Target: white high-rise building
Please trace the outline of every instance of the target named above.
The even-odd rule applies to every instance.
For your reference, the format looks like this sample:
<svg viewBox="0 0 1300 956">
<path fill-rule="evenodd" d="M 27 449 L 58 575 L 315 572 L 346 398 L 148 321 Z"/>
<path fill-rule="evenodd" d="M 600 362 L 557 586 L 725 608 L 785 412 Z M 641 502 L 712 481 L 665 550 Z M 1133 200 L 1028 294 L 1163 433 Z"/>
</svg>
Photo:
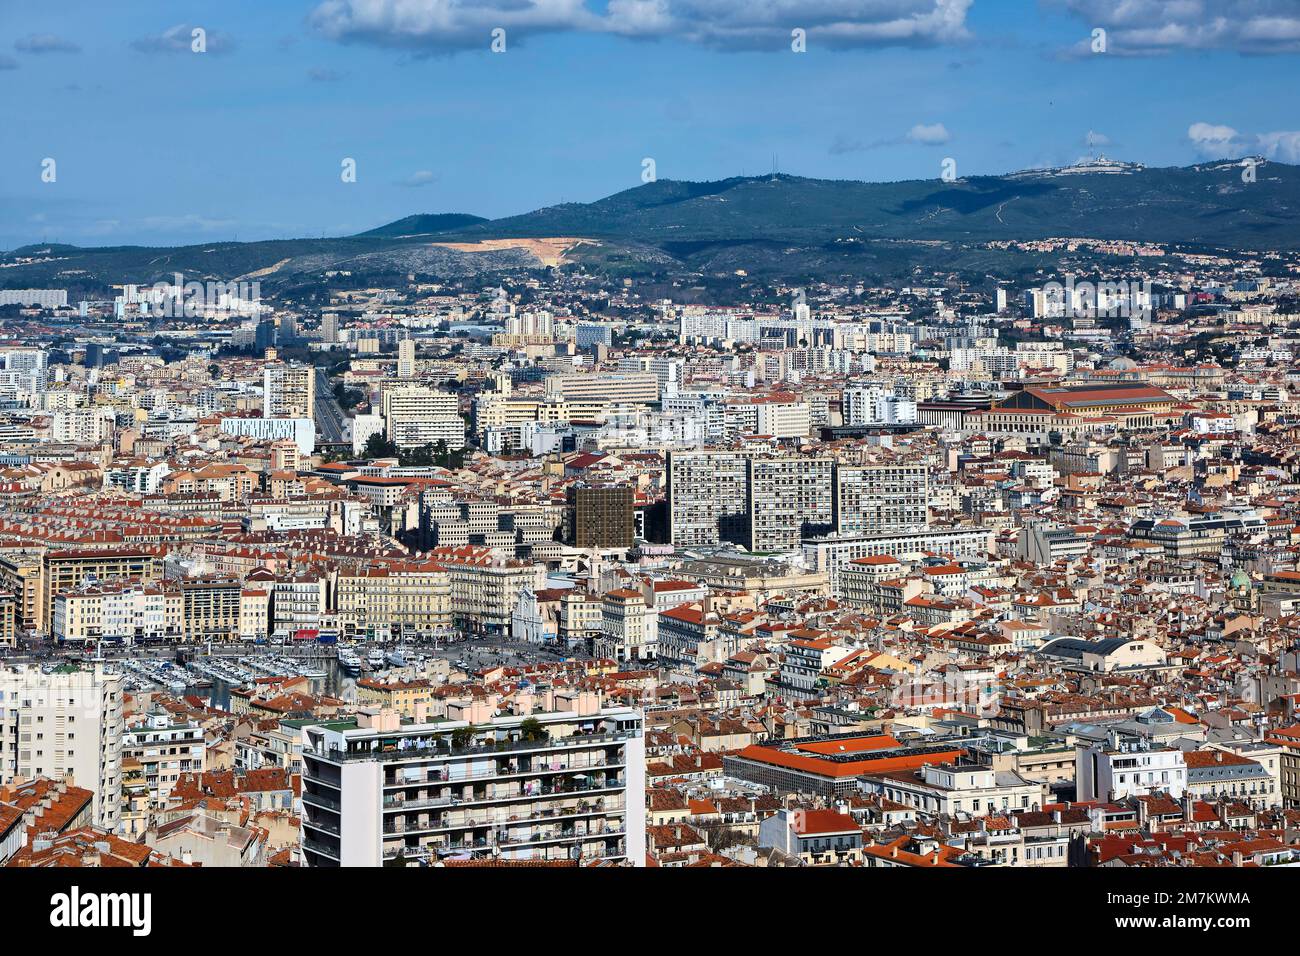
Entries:
<svg viewBox="0 0 1300 956">
<path fill-rule="evenodd" d="M 398 344 L 398 355 L 396 372 L 398 378 L 408 379 L 415 377 L 416 365 L 416 342 L 410 338 L 401 340 Z"/>
<path fill-rule="evenodd" d="M 399 855 L 433 861 L 470 856 L 508 860 L 609 860 L 645 864 L 645 757 L 642 713 L 629 707 L 602 707 L 596 693 L 552 690 L 536 698 L 524 691 L 509 716 L 497 716 L 482 701 L 449 705 L 448 719 L 402 721 L 396 711 L 364 710 L 353 719 L 305 726 L 302 730 L 303 810 L 301 836 L 304 864 L 311 867 L 378 866 Z"/>
<path fill-rule="evenodd" d="M 112 831 L 117 827 L 120 815 L 123 724 L 123 692 L 121 675 L 106 673 L 102 664 L 95 664 L 92 669 L 59 669 L 47 674 L 35 665 L 23 665 L 0 670 L 0 784 L 41 776 L 60 779 L 71 774 L 74 785 L 94 791 L 93 817 L 96 826 Z"/>
<path fill-rule="evenodd" d="M 8 373 L 12 373 L 28 381 L 31 392 L 38 393 L 46 388 L 48 367 L 48 352 L 37 349 L 18 349 L 3 353 L 3 370 Z"/>
<path fill-rule="evenodd" d="M 293 363 L 271 362 L 264 366 L 263 379 L 263 418 L 314 418 L 315 380 L 315 371 L 312 366 Z"/>
<path fill-rule="evenodd" d="M 914 400 L 896 395 L 878 385 L 847 388 L 843 394 L 843 424 L 851 426 L 881 424 L 915 424 L 917 417 L 917 406 Z"/>
<path fill-rule="evenodd" d="M 427 388 L 407 387 L 382 390 L 382 411 L 386 425 L 386 438 L 401 448 L 415 448 L 444 442 L 449 450 L 459 450 L 465 446 L 465 423 L 459 413 L 459 400 L 456 394 Z"/>
</svg>

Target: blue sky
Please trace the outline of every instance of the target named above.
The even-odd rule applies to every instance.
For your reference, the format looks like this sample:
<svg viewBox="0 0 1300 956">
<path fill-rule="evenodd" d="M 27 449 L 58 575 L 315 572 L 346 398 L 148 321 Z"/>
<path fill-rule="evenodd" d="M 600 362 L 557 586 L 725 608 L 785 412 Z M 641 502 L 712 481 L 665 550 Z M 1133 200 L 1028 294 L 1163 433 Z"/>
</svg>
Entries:
<svg viewBox="0 0 1300 956">
<path fill-rule="evenodd" d="M 776 155 L 783 173 L 874 180 L 936 178 L 946 156 L 966 175 L 1068 163 L 1093 151 L 1155 165 L 1184 165 L 1213 157 L 1261 153 L 1279 161 L 1300 162 L 1300 4 L 1291 0 L 1199 0 L 1184 5 L 1128 0 L 503 0 L 246 0 L 104 3 L 100 0 L 0 1 L 0 248 L 49 240 L 85 245 L 163 244 L 349 234 L 415 212 L 468 212 L 496 218 L 563 201 L 589 201 L 639 184 L 643 157 L 654 157 L 658 177 L 699 180 L 768 172 Z M 493 23 L 506 29 L 506 52 L 489 51 Z M 807 53 L 791 52 L 790 29 L 807 30 Z M 207 53 L 189 51 L 194 26 L 207 31 Z M 1092 29 L 1106 29 L 1107 52 L 1090 52 Z M 339 179 L 344 157 L 357 160 L 357 182 Z M 55 182 L 40 178 L 45 158 L 55 159 Z"/>
</svg>

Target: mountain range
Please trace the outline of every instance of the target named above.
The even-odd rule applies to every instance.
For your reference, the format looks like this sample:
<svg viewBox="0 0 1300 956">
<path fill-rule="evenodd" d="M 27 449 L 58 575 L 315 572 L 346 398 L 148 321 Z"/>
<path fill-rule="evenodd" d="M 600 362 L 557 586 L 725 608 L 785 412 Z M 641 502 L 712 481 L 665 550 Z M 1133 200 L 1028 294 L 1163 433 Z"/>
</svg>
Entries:
<svg viewBox="0 0 1300 956">
<path fill-rule="evenodd" d="M 167 248 L 33 245 L 0 256 L 0 282 L 10 288 L 42 284 L 155 282 L 180 271 L 189 279 L 257 278 L 264 283 L 304 283 L 328 269 L 358 273 L 463 276 L 576 261 L 614 273 L 733 276 L 737 273 L 779 275 L 801 280 L 851 275 L 886 280 L 929 268 L 971 274 L 1031 272 L 1055 265 L 1052 253 L 1005 248 L 1002 243 L 1061 237 L 1130 240 L 1192 249 L 1300 251 L 1300 167 L 1257 160 L 1251 178 L 1242 160 L 1160 169 L 1101 160 L 1061 169 L 1033 170 L 1005 175 L 874 183 L 777 175 L 698 182 L 658 180 L 588 203 L 567 203 L 495 220 L 464 214 L 415 214 L 350 237 L 215 243 Z"/>
</svg>

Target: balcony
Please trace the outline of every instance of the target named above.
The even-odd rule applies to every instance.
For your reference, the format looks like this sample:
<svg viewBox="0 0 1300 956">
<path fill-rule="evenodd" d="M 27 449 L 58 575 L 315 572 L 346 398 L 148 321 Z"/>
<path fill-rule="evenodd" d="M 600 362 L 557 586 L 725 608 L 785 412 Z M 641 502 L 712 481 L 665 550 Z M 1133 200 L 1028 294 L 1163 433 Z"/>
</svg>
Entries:
<svg viewBox="0 0 1300 956">
<path fill-rule="evenodd" d="M 583 734 L 537 741 L 512 740 L 496 741 L 490 745 L 454 747 L 445 736 L 429 746 L 399 748 L 397 741 L 412 738 L 392 737 L 390 743 L 381 743 L 381 746 L 354 750 L 303 748 L 303 755 L 336 763 L 358 760 L 376 760 L 385 762 L 469 756 L 484 756 L 510 752 L 555 750 L 579 747 L 585 748 L 607 743 L 620 743 L 630 739 L 627 733 L 602 733 L 598 734 Z"/>
<path fill-rule="evenodd" d="M 327 822 L 319 819 L 310 819 L 303 816 L 302 821 L 303 826 L 310 828 L 319 830 L 336 836 L 340 835 L 340 829 L 339 824 Z"/>
<path fill-rule="evenodd" d="M 301 844 L 304 849 L 328 857 L 337 861 L 341 859 L 341 852 L 338 848 L 304 837 Z"/>
<path fill-rule="evenodd" d="M 532 825 L 540 823 L 563 823 L 584 817 L 622 815 L 627 811 L 622 800 L 607 802 L 603 800 L 573 808 L 547 808 L 503 819 L 498 815 L 488 814 L 451 820 L 444 816 L 434 817 L 426 822 L 394 820 L 386 821 L 382 831 L 385 836 L 397 836 L 446 830 L 471 830 L 491 829 L 499 831 L 507 828 Z"/>
<path fill-rule="evenodd" d="M 448 796 L 413 800 L 384 799 L 383 810 L 410 810 L 440 807 L 467 806 L 551 797 L 562 797 L 568 795 L 620 789 L 625 786 L 626 778 L 618 777 L 604 782 L 562 787 L 542 787 L 533 792 L 518 791 L 513 793 L 479 794 L 469 797 Z M 451 786 L 455 787 L 457 782 L 452 782 Z"/>
<path fill-rule="evenodd" d="M 396 788 L 434 784 L 457 784 L 496 779 L 506 779 L 589 770 L 624 767 L 625 760 L 620 757 L 612 759 L 566 762 L 557 767 L 541 764 L 529 767 L 509 766 L 481 772 L 452 775 L 445 769 L 430 772 L 423 778 L 400 780 L 394 775 L 385 779 L 384 787 Z"/>
<path fill-rule="evenodd" d="M 319 807 L 337 812 L 341 810 L 341 803 L 338 801 L 320 794 L 304 791 L 301 796 L 304 804 L 311 806 Z"/>
</svg>

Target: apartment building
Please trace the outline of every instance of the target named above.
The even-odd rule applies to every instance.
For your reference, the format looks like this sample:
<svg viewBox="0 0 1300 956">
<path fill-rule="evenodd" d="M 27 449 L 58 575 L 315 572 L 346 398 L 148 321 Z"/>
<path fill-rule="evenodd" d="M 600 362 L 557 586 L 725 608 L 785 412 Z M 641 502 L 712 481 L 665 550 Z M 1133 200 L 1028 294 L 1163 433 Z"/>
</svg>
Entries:
<svg viewBox="0 0 1300 956">
<path fill-rule="evenodd" d="M 508 860 L 610 860 L 642 865 L 645 858 L 645 779 L 642 716 L 632 708 L 602 707 L 593 693 L 549 693 L 548 712 L 520 706 L 508 716 L 492 716 L 484 703 L 451 710 L 448 720 L 431 723 L 403 720 L 394 711 L 364 710 L 354 718 L 303 727 L 303 804 L 302 849 L 305 866 L 377 866 L 400 855 L 435 860 L 450 855 L 492 857 Z"/>
<path fill-rule="evenodd" d="M 243 620 L 243 587 L 238 578 L 203 578 L 187 579 L 180 582 L 184 636 L 189 641 L 227 641 L 240 639 Z"/>
<path fill-rule="evenodd" d="M 14 595 L 0 591 L 0 648 L 13 648 L 17 646 L 17 642 L 19 630 L 18 623 L 18 603 Z"/>
<path fill-rule="evenodd" d="M 601 636 L 596 645 L 597 656 L 623 661 L 654 658 L 657 652 L 657 633 L 655 613 L 649 609 L 641 591 L 627 588 L 617 588 L 603 595 L 602 610 Z"/>
<path fill-rule="evenodd" d="M 521 592 L 526 588 L 537 590 L 545 587 L 546 574 L 545 565 L 501 556 L 490 547 L 471 546 L 460 547 L 439 547 L 429 552 L 430 559 L 443 566 L 448 574 L 452 619 L 455 626 L 479 632 L 508 633 Z"/>
<path fill-rule="evenodd" d="M 660 397 L 659 379 L 656 374 L 646 372 L 622 374 L 563 374 L 549 376 L 545 381 L 545 393 L 548 400 L 582 404 L 599 403 L 641 404 L 657 402 Z"/>
<path fill-rule="evenodd" d="M 318 629 L 329 612 L 329 578 L 324 572 L 306 572 L 298 576 L 275 580 L 271 588 L 271 627 L 273 632 L 288 637 L 302 629 Z"/>
<path fill-rule="evenodd" d="M 746 546 L 753 552 L 771 552 L 797 550 L 803 538 L 825 534 L 831 530 L 833 521 L 833 464 L 830 459 L 795 456 L 771 458 L 750 458 L 747 462 L 748 514 Z"/>
<path fill-rule="evenodd" d="M 315 370 L 312 366 L 295 363 L 271 362 L 263 368 L 263 418 L 274 419 L 314 419 L 315 381 Z"/>
<path fill-rule="evenodd" d="M 434 562 L 411 562 L 340 571 L 335 581 L 335 603 L 340 629 L 348 636 L 384 639 L 444 633 L 451 628 L 452 619 L 450 575 L 444 567 Z"/>
<path fill-rule="evenodd" d="M 465 423 L 459 413 L 459 399 L 455 394 L 421 387 L 384 388 L 382 395 L 382 411 L 385 421 L 385 437 L 402 449 L 416 448 L 444 442 L 449 450 L 459 450 L 465 446 Z"/>
<path fill-rule="evenodd" d="M 803 547 L 805 566 L 814 571 L 827 574 L 833 586 L 837 588 L 840 570 L 849 562 L 861 557 L 884 555 L 902 558 L 933 552 L 960 557 L 986 557 L 992 549 L 994 531 L 988 528 L 974 527 L 939 527 L 927 526 L 919 529 L 875 534 L 831 535 L 805 541 Z"/>
<path fill-rule="evenodd" d="M 20 549 L 0 553 L 0 590 L 15 595 L 15 627 L 21 631 L 29 631 L 37 629 L 42 619 L 41 611 L 42 573 L 42 551 Z"/>
<path fill-rule="evenodd" d="M 876 534 L 925 527 L 928 515 L 929 489 L 928 468 L 923 464 L 847 465 L 837 463 L 834 470 L 834 525 L 836 533 L 842 535 Z"/>
<path fill-rule="evenodd" d="M 112 831 L 119 822 L 122 788 L 121 775 L 124 695 L 121 675 L 106 672 L 102 663 L 83 670 L 68 665 L 46 674 L 34 664 L 0 669 L 0 784 L 8 784 L 20 778 L 71 776 L 74 783 L 94 792 L 94 825 Z"/>
<path fill-rule="evenodd" d="M 71 549 L 46 552 L 42 560 L 40 612 L 37 629 L 47 630 L 53 620 L 55 598 L 58 594 L 75 590 L 89 581 L 105 582 L 110 580 L 134 578 L 143 583 L 157 582 L 162 576 L 163 561 L 156 551 L 141 549 L 114 549 L 110 550 Z"/>
<path fill-rule="evenodd" d="M 97 586 L 91 585 L 56 595 L 50 634 L 58 641 L 72 643 L 106 640 L 130 643 L 178 639 L 182 633 L 182 602 L 179 590 L 158 584 L 140 584 L 117 582 Z"/>
<path fill-rule="evenodd" d="M 748 513 L 750 507 L 748 453 L 721 450 L 668 452 L 666 467 L 670 541 L 676 547 L 693 547 L 715 545 L 725 541 L 743 543 L 748 541 Z"/>
<path fill-rule="evenodd" d="M 931 815 L 949 817 L 958 813 L 983 814 L 987 813 L 1038 810 L 1047 802 L 1048 788 L 1040 782 L 1028 780 L 1011 770 L 999 771 L 965 757 L 949 762 L 934 763 L 915 768 L 899 769 L 864 775 L 862 785 L 864 790 Z"/>
<path fill-rule="evenodd" d="M 1080 743 L 1076 750 L 1076 768 L 1075 777 L 1079 801 L 1097 800 L 1112 801 L 1159 792 L 1180 800 L 1188 784 L 1188 770 L 1183 751 L 1172 747 L 1152 746 L 1143 741 L 1113 731 L 1106 741 L 1095 743 Z"/>
<path fill-rule="evenodd" d="M 571 646 L 591 644 L 600 638 L 603 633 L 603 601 L 601 597 L 576 588 L 566 591 L 560 599 L 558 640 Z"/>
<path fill-rule="evenodd" d="M 122 737 L 122 756 L 138 762 L 152 805 L 156 807 L 163 804 L 182 773 L 202 773 L 206 768 L 206 747 L 203 729 L 196 724 L 186 721 L 175 722 L 167 712 L 153 711 L 146 715 L 142 723 L 127 730 Z"/>
</svg>

